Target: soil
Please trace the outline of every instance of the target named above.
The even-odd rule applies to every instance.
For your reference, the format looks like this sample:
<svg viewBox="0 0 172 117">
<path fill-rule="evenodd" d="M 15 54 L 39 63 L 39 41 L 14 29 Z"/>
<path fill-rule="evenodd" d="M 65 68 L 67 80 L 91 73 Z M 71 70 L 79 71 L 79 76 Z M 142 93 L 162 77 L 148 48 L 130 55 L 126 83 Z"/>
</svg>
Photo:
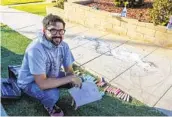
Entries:
<svg viewBox="0 0 172 117">
<path fill-rule="evenodd" d="M 153 0 L 144 0 L 144 4 L 141 6 L 137 8 L 127 8 L 127 17 L 134 19 L 138 19 L 139 21 L 146 22 L 150 22 L 150 14 L 149 16 L 150 9 L 152 9 Z M 121 13 L 121 12 L 123 8 L 124 7 L 115 7 L 113 1 L 114 0 L 97 0 L 97 1 L 92 3 L 86 4 L 84 5 L 91 7 L 95 7 L 99 9 L 97 10 L 102 10 L 114 13 Z"/>
</svg>

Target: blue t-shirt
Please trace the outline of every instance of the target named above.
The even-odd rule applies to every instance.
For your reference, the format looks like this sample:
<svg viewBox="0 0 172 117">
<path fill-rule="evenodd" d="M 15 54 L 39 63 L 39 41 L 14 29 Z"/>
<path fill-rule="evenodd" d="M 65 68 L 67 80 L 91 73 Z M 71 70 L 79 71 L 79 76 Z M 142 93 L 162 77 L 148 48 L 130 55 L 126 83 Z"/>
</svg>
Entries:
<svg viewBox="0 0 172 117">
<path fill-rule="evenodd" d="M 62 65 L 64 66 L 62 67 L 67 67 L 73 64 L 74 60 L 74 58 L 67 43 L 66 43 L 63 41 L 57 46 L 54 45 L 50 42 L 46 40 L 42 33 L 40 33 L 38 38 L 30 43 L 25 52 L 20 72 L 19 71 L 18 81 L 17 81 L 20 88 L 25 88 L 27 85 L 28 84 L 34 81 L 34 79 L 33 75 L 46 74 L 47 77 L 58 77 Z"/>
</svg>

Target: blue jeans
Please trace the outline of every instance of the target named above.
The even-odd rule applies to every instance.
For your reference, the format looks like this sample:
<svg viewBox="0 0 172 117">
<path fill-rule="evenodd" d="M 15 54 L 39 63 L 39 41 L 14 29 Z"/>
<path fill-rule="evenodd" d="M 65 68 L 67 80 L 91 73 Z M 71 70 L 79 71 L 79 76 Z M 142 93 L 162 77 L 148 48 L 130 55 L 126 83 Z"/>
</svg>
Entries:
<svg viewBox="0 0 172 117">
<path fill-rule="evenodd" d="M 28 85 L 24 90 L 23 88 L 23 92 L 30 96 L 35 98 L 39 100 L 43 105 L 49 108 L 52 108 L 56 103 L 59 99 L 59 88 L 71 88 L 72 86 L 71 84 L 67 84 L 62 86 L 58 88 L 54 88 L 45 90 L 41 90 L 38 85 L 34 82 L 33 82 L 29 84 Z M 64 77 L 66 75 L 62 72 L 61 72 L 58 78 Z"/>
</svg>

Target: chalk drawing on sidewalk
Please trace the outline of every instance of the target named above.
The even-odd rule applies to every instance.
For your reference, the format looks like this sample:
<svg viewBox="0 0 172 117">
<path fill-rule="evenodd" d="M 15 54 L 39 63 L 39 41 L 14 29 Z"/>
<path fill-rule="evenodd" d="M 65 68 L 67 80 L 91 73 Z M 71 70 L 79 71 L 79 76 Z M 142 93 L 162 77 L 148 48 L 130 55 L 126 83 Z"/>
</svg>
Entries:
<svg viewBox="0 0 172 117">
<path fill-rule="evenodd" d="M 128 77 L 130 82 L 130 86 L 131 85 L 138 89 L 142 91 L 146 91 L 147 89 L 151 87 L 153 88 L 152 92 L 154 92 L 158 87 L 160 87 L 166 83 L 168 84 L 167 81 L 171 79 L 172 73 L 172 61 L 165 58 L 161 58 L 161 61 L 167 61 L 163 64 L 166 64 L 157 69 L 156 73 L 152 71 L 145 71 L 141 69 L 138 67 L 134 67 L 129 70 L 129 74 L 126 74 L 130 77 Z M 167 66 L 168 67 L 163 67 L 163 66 Z M 155 88 L 156 86 L 157 88 Z"/>
<path fill-rule="evenodd" d="M 93 37 L 82 35 L 78 36 L 76 36 L 76 37 L 71 39 L 74 41 L 76 41 L 74 42 L 78 44 L 85 43 L 89 43 L 90 47 L 89 45 L 89 49 L 93 49 L 96 50 L 97 53 L 102 54 L 108 51 L 111 51 L 112 45 L 111 44 L 104 41 L 105 40 L 100 40 Z"/>
<path fill-rule="evenodd" d="M 113 56 L 115 58 L 125 62 L 129 62 L 138 63 L 135 65 L 137 65 L 139 69 L 143 70 L 143 72 L 141 76 L 148 75 L 149 71 L 150 73 L 155 72 L 157 72 L 158 65 L 157 67 L 153 62 L 147 61 L 143 59 L 142 60 L 141 54 L 140 54 L 133 52 L 127 48 L 122 47 L 114 49 L 113 48 L 112 42 L 111 44 L 109 41 L 109 43 L 104 40 L 100 40 L 95 38 L 88 37 L 83 35 L 82 36 L 78 36 L 72 39 L 78 43 L 83 43 L 85 42 L 89 43 L 89 49 L 93 49 L 94 50 L 99 54 L 103 54 L 107 56 Z"/>
<path fill-rule="evenodd" d="M 138 68 L 141 68 L 145 71 L 155 71 L 157 70 L 157 66 L 152 62 L 147 61 L 143 59 L 142 60 L 141 54 L 135 53 L 126 48 L 122 47 L 124 48 L 121 47 L 120 49 L 111 50 L 113 51 L 111 52 L 114 57 L 123 61 L 128 62 L 134 62 L 138 63 L 136 65 L 140 67 Z"/>
</svg>

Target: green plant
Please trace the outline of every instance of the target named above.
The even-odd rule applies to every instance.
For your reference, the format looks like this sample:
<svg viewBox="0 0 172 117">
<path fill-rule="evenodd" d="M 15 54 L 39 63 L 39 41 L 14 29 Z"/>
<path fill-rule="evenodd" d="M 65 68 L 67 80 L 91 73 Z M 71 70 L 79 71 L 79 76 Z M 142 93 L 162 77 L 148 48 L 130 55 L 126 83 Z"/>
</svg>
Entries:
<svg viewBox="0 0 172 117">
<path fill-rule="evenodd" d="M 63 9 L 64 9 L 64 2 L 68 1 L 66 0 L 57 0 L 56 3 L 56 5 L 55 6 L 60 8 Z"/>
<path fill-rule="evenodd" d="M 172 16 L 172 0 L 155 0 L 153 4 L 153 9 L 150 10 L 150 14 L 152 22 L 156 25 L 166 25 L 168 23 L 170 16 L 171 14 Z"/>
<path fill-rule="evenodd" d="M 144 0 L 114 0 L 114 5 L 120 7 L 125 7 L 123 6 L 130 7 L 137 7 L 143 4 Z"/>
</svg>

